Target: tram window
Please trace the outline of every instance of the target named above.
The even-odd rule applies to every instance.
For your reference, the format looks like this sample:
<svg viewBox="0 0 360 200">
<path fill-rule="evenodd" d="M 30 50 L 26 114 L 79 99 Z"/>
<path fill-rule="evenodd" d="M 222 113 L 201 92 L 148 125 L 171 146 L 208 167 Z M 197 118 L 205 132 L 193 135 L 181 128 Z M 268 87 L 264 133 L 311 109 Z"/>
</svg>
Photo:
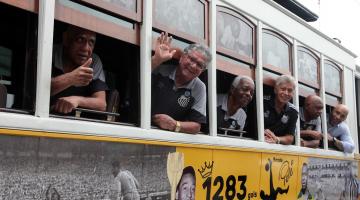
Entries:
<svg viewBox="0 0 360 200">
<path fill-rule="evenodd" d="M 235 110 L 231 117 L 230 117 L 225 114 L 229 112 L 229 106 L 228 104 L 230 100 L 228 99 L 229 97 L 234 99 L 239 100 L 237 95 L 239 90 L 232 88 L 232 84 L 237 75 L 231 74 L 217 69 L 217 113 L 218 135 L 221 136 L 235 137 L 240 138 L 257 139 L 257 132 L 256 103 L 255 90 L 251 92 L 253 97 L 249 99 L 247 103 L 243 93 L 241 101 L 246 105 L 242 107 Z M 241 82 L 250 86 L 247 80 L 245 82 Z M 247 117 L 244 119 L 245 115 Z"/>
<path fill-rule="evenodd" d="M 319 58 L 312 52 L 306 48 L 304 47 L 298 47 L 298 57 L 297 55 L 298 63 L 298 67 L 299 81 L 303 83 L 314 87 L 318 89 L 319 89 L 320 84 L 319 67 Z"/>
<path fill-rule="evenodd" d="M 118 105 L 112 108 L 107 108 L 106 112 L 117 113 L 121 116 L 115 116 L 115 121 L 135 124 L 139 124 L 140 115 L 139 114 L 139 47 L 135 45 L 122 41 L 97 33 L 95 47 L 93 52 L 98 55 L 102 62 L 107 86 L 109 90 L 106 91 L 107 95 L 106 101 L 108 106 L 113 103 Z M 61 43 L 63 34 L 69 25 L 55 20 L 54 33 L 54 45 Z M 105 115 L 90 114 L 84 113 L 83 117 L 88 118 L 103 119 Z M 116 91 L 120 94 L 118 98 L 113 99 L 114 102 L 110 102 L 109 94 L 114 91 Z"/>
<path fill-rule="evenodd" d="M 324 63 L 324 67 L 325 83 L 325 90 L 326 92 L 335 96 L 341 97 L 342 95 L 342 91 L 341 89 L 342 85 L 342 81 L 341 74 L 342 76 L 342 71 L 340 67 L 334 63 L 328 60 L 327 59 Z"/>
<path fill-rule="evenodd" d="M 161 54 L 154 52 L 152 59 L 162 61 L 159 63 L 155 62 L 152 71 L 152 103 L 151 107 L 152 121 L 153 125 L 162 129 L 178 132 L 198 133 L 202 125 L 207 123 L 206 117 L 207 101 L 207 76 L 206 72 L 210 59 L 209 55 L 210 51 L 206 47 L 202 46 L 189 44 L 190 42 L 175 36 L 171 44 L 171 48 L 179 48 L 173 56 L 174 59 L 166 61 L 166 58 L 161 58 Z M 178 52 L 182 52 L 181 48 L 175 44 L 184 44 L 185 48 L 189 47 L 188 54 L 183 54 L 179 55 Z M 154 38 L 153 49 L 161 52 L 161 48 L 156 49 L 156 45 L 158 40 Z M 152 33 L 155 35 L 160 35 L 155 32 Z M 181 86 L 175 86 L 176 83 Z M 166 38 L 166 35 L 161 36 Z M 174 126 L 176 122 L 176 128 Z"/>
<path fill-rule="evenodd" d="M 282 74 L 291 74 L 292 69 L 291 66 L 291 46 L 290 42 L 283 37 L 276 33 L 272 31 L 265 29 L 263 31 L 263 50 L 262 48 L 263 54 L 263 61 L 264 67 Z"/>
<path fill-rule="evenodd" d="M 249 20 L 241 14 L 230 9 L 222 6 L 217 6 L 217 25 L 216 29 L 217 35 L 217 51 L 228 56 L 242 61 L 251 64 L 255 64 L 254 56 L 255 54 L 255 25 Z"/>
<path fill-rule="evenodd" d="M 208 10 L 209 4 L 208 0 L 197 0 L 177 1 L 159 0 L 154 1 L 153 11 L 154 27 L 161 30 L 168 32 L 177 36 L 193 42 L 202 43 L 208 43 Z"/>
<path fill-rule="evenodd" d="M 312 94 L 318 94 L 318 91 L 315 89 L 311 87 L 305 85 L 301 83 L 298 84 L 299 91 L 299 95 L 303 97 L 306 97 Z"/>
<path fill-rule="evenodd" d="M 20 113 L 26 114 L 34 112 L 35 98 L 36 68 L 37 26 L 37 14 L 4 4 L 0 2 L 0 12 L 2 16 L 0 20 L 2 27 L 6 27 L 1 30 L 0 47 L 0 84 L 6 87 L 7 94 L 3 96 L 6 97 L 6 103 L 1 111 Z"/>
</svg>

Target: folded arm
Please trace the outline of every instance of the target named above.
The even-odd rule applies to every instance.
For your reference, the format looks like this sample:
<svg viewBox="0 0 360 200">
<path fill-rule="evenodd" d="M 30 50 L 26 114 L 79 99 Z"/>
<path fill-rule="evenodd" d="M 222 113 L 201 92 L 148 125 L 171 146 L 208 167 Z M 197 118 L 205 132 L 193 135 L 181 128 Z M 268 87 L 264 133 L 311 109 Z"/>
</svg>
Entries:
<svg viewBox="0 0 360 200">
<path fill-rule="evenodd" d="M 105 91 L 99 91 L 94 93 L 89 97 L 77 96 L 73 96 L 63 97 L 59 98 L 53 106 L 53 110 L 60 113 L 68 113 L 72 112 L 74 108 L 80 107 L 90 109 L 101 111 L 105 111 L 106 109 L 106 98 Z"/>
<path fill-rule="evenodd" d="M 175 131 L 176 129 L 176 127 L 177 121 L 175 120 L 171 117 L 165 114 L 157 114 L 153 116 L 153 122 L 158 126 L 163 129 L 171 131 Z M 180 132 L 189 133 L 195 134 L 199 132 L 201 127 L 200 123 L 189 121 L 178 121 L 179 124 L 180 122 Z"/>
</svg>

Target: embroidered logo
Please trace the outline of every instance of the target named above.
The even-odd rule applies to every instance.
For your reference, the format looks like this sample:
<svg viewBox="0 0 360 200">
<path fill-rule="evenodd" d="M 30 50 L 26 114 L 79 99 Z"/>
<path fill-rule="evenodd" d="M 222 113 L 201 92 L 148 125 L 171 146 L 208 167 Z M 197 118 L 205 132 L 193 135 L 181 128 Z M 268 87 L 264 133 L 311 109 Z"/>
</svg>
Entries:
<svg viewBox="0 0 360 200">
<path fill-rule="evenodd" d="M 281 122 L 285 124 L 288 122 L 289 118 L 287 115 L 283 115 L 281 119 Z"/>
<path fill-rule="evenodd" d="M 186 108 L 190 100 L 190 97 L 186 97 L 185 95 L 181 95 L 178 99 L 178 103 L 180 106 L 185 108 L 185 106 Z"/>
<path fill-rule="evenodd" d="M 236 127 L 236 122 L 234 121 L 232 121 L 230 127 L 228 128 L 233 129 L 237 128 Z"/>
</svg>

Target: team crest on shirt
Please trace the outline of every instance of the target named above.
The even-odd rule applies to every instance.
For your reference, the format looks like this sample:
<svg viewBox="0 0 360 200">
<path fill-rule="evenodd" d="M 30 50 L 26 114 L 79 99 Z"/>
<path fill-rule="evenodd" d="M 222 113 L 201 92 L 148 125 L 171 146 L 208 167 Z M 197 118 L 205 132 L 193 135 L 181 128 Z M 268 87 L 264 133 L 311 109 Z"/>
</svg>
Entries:
<svg viewBox="0 0 360 200">
<path fill-rule="evenodd" d="M 186 108 L 190 101 L 190 96 L 182 95 L 178 98 L 178 103 L 180 106 Z"/>
<path fill-rule="evenodd" d="M 228 128 L 233 129 L 237 128 L 236 127 L 236 122 L 234 121 L 232 121 L 230 127 Z"/>
<path fill-rule="evenodd" d="M 281 122 L 285 124 L 288 122 L 289 118 L 287 115 L 283 115 L 281 119 Z"/>
</svg>

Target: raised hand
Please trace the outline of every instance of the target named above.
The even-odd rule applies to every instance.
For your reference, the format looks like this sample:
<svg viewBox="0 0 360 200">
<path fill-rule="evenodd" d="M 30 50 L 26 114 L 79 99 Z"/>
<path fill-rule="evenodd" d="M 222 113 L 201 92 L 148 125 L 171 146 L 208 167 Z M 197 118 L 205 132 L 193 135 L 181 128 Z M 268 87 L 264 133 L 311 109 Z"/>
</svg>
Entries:
<svg viewBox="0 0 360 200">
<path fill-rule="evenodd" d="M 85 86 L 89 84 L 92 81 L 93 77 L 93 70 L 90 66 L 92 62 L 92 58 L 89 58 L 84 64 L 75 69 L 71 72 L 69 74 L 71 77 L 70 81 L 72 81 L 72 85 L 75 86 L 79 87 L 80 86 Z"/>
<path fill-rule="evenodd" d="M 171 46 L 172 37 L 167 35 L 169 34 L 167 33 L 162 32 L 160 36 L 157 39 L 155 45 L 155 53 L 153 57 L 152 58 L 152 62 L 153 68 L 166 61 L 172 59 L 176 52 L 176 50 L 172 49 Z"/>
</svg>

